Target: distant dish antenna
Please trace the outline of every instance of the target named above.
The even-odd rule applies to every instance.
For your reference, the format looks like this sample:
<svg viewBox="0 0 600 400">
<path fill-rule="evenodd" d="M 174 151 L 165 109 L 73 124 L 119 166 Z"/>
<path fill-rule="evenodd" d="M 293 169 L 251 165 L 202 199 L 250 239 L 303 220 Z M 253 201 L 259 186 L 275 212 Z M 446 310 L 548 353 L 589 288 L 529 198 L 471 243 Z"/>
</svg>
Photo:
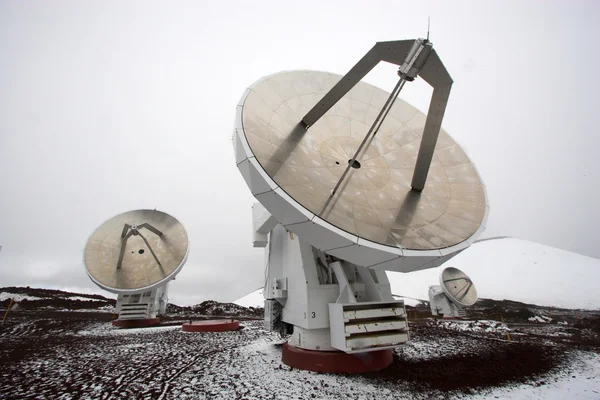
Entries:
<svg viewBox="0 0 600 400">
<path fill-rule="evenodd" d="M 265 323 L 267 328 L 291 336 L 282 353 L 284 363 L 293 367 L 323 372 L 361 372 L 382 369 L 392 362 L 392 349 L 406 343 L 409 339 L 404 302 L 393 298 L 385 271 L 409 272 L 438 266 L 465 249 L 484 231 L 489 207 L 484 185 L 473 164 L 461 147 L 441 126 L 453 81 L 430 42 L 420 39 L 379 42 L 344 76 L 320 71 L 301 70 L 276 73 L 258 80 L 246 90 L 237 106 L 233 139 L 237 167 L 258 202 L 253 207 L 253 239 L 255 247 L 266 247 Z M 403 87 L 419 76 L 434 88 L 428 114 L 423 113 L 398 97 Z M 398 65 L 397 83 L 390 93 L 361 81 L 381 60 Z"/>
<path fill-rule="evenodd" d="M 88 240 L 84 252 L 84 265 L 87 273 L 91 280 L 104 290 L 118 294 L 116 310 L 120 317 L 112 324 L 118 326 L 139 326 L 156 324 L 160 322 L 157 316 L 166 313 L 168 284 L 181 270 L 187 259 L 189 248 L 188 236 L 182 224 L 175 218 L 163 212 L 154 210 L 136 210 L 120 214 L 108 220 L 95 230 Z"/>
<path fill-rule="evenodd" d="M 456 268 L 450 267 L 443 270 L 440 274 L 440 286 L 431 286 L 428 291 L 431 311 L 434 316 L 440 315 L 446 318 L 461 318 L 466 316 L 464 307 L 472 306 L 478 299 L 476 288 L 471 279 L 463 272 Z"/>
</svg>

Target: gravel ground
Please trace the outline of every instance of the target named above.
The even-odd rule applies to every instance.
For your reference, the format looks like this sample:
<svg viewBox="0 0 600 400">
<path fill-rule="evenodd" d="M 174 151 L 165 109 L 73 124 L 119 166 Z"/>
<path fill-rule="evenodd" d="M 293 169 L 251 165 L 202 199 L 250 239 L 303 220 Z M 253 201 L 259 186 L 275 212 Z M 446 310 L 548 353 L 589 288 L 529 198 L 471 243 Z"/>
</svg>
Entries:
<svg viewBox="0 0 600 400">
<path fill-rule="evenodd" d="M 585 395 L 589 389 L 590 399 L 600 398 L 593 389 L 600 381 L 585 371 L 599 367 L 597 337 L 588 332 L 577 332 L 573 327 L 521 325 L 508 342 L 506 334 L 511 327 L 492 321 L 451 324 L 428 319 L 411 323 L 411 343 L 396 350 L 393 365 L 381 372 L 358 375 L 328 375 L 292 369 L 281 363 L 281 338 L 262 330 L 262 321 L 242 320 L 243 330 L 221 333 L 185 333 L 176 319 L 161 327 L 119 330 L 110 325 L 110 315 L 99 313 L 53 313 L 50 317 L 42 313 L 15 313 L 0 328 L 0 399 L 304 399 L 321 398 L 390 399 L 470 398 L 474 396 L 495 397 L 494 392 L 527 388 L 558 390 L 575 377 L 586 376 Z"/>
</svg>

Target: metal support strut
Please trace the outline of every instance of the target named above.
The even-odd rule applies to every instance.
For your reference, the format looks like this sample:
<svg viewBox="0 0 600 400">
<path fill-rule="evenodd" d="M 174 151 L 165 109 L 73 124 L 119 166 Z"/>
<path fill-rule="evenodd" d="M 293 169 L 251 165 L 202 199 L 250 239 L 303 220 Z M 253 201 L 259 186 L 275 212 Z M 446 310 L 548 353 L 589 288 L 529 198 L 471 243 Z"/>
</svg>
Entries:
<svg viewBox="0 0 600 400">
<path fill-rule="evenodd" d="M 339 187 L 346 176 L 350 168 L 354 166 L 362 149 L 370 138 L 376 135 L 392 107 L 399 93 L 403 87 L 406 81 L 405 79 L 401 77 L 389 97 L 369 130 L 353 156 L 351 160 L 349 160 L 345 170 L 332 191 L 329 197 L 318 214 L 320 216 L 325 211 L 334 195 L 335 195 Z"/>
<path fill-rule="evenodd" d="M 393 92 L 351 160 L 331 193 L 329 198 L 319 213 L 324 212 L 329 203 L 338 190 L 350 167 L 354 166 L 361 151 L 370 138 L 374 136 L 379 128 L 374 126 L 382 123 L 398 93 L 406 81 L 412 81 L 419 75 L 434 88 L 425 124 L 411 184 L 413 191 L 421 192 L 424 188 L 439 134 L 444 113 L 453 81 L 434 50 L 431 42 L 427 39 L 412 40 L 385 42 L 379 42 L 332 88 L 324 96 L 301 120 L 302 125 L 307 129 L 316 122 L 347 93 L 373 68 L 381 61 L 389 62 L 400 66 L 398 73 L 401 78 L 397 86 L 398 90 Z"/>
<path fill-rule="evenodd" d="M 146 238 L 141 234 L 140 229 L 145 228 L 149 230 L 161 238 L 162 232 L 154 227 L 148 223 L 144 223 L 138 226 L 134 225 L 124 224 L 121 236 L 121 245 L 119 257 L 117 264 L 117 269 L 121 269 L 121 266 L 124 255 L 126 244 L 128 239 L 133 235 L 139 235 L 143 240 L 153 256 L 159 266 L 162 266 L 156 255 L 153 250 Z"/>
</svg>

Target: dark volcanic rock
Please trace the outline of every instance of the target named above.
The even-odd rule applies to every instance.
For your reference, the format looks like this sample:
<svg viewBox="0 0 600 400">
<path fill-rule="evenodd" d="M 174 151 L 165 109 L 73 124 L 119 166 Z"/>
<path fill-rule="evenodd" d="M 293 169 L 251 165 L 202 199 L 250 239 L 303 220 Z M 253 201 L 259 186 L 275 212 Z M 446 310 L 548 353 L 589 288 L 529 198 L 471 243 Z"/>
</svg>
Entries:
<svg viewBox="0 0 600 400">
<path fill-rule="evenodd" d="M 551 344 L 547 345 L 536 342 L 514 342 L 491 340 L 483 335 L 467 334 L 445 330 L 439 327 L 423 324 L 413 325 L 411 327 L 411 340 L 420 345 L 417 358 L 399 349 L 395 354 L 393 364 L 388 368 L 377 373 L 365 374 L 365 377 L 381 382 L 396 385 L 410 384 L 417 391 L 437 390 L 443 392 L 466 391 L 515 383 L 522 383 L 540 377 L 563 364 L 569 357 L 564 347 Z"/>
<path fill-rule="evenodd" d="M 167 311 L 169 314 L 184 315 L 192 314 L 222 316 L 244 316 L 263 317 L 263 308 L 245 307 L 230 303 L 222 303 L 211 300 L 207 300 L 199 304 L 193 306 L 185 307 L 178 306 L 171 304 L 168 305 Z"/>
<path fill-rule="evenodd" d="M 58 290 L 24 287 L 5 287 L 0 289 L 0 293 L 8 293 L 9 296 L 15 294 L 14 298 L 18 299 L 22 296 L 30 297 L 18 300 L 18 308 L 22 310 L 53 309 L 58 309 L 76 310 L 85 309 L 89 310 L 102 309 L 108 309 L 115 306 L 117 300 L 107 298 L 102 295 L 75 293 Z M 0 307 L 7 308 L 11 300 L 7 299 L 0 302 Z"/>
</svg>

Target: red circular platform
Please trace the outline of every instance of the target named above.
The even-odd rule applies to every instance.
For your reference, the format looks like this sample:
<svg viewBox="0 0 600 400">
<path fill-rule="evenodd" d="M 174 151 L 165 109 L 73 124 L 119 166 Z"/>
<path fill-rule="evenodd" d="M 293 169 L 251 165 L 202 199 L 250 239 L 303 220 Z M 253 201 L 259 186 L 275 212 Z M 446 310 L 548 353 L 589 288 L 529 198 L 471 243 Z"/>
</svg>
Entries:
<svg viewBox="0 0 600 400">
<path fill-rule="evenodd" d="M 332 373 L 360 373 L 378 371 L 387 367 L 393 362 L 393 353 L 392 349 L 388 349 L 368 352 L 348 354 L 340 351 L 314 351 L 301 349 L 297 347 L 291 346 L 286 343 L 283 345 L 282 356 L 283 363 L 291 367 L 317 372 Z"/>
<path fill-rule="evenodd" d="M 160 318 L 150 318 L 146 319 L 137 319 L 121 320 L 117 319 L 112 321 L 112 325 L 117 327 L 124 328 L 136 328 L 154 326 L 160 324 Z"/>
<path fill-rule="evenodd" d="M 191 323 L 185 323 L 182 325 L 183 331 L 190 332 L 217 332 L 230 331 L 235 330 L 239 328 L 239 321 L 228 319 L 223 320 L 211 320 L 195 321 Z"/>
</svg>

